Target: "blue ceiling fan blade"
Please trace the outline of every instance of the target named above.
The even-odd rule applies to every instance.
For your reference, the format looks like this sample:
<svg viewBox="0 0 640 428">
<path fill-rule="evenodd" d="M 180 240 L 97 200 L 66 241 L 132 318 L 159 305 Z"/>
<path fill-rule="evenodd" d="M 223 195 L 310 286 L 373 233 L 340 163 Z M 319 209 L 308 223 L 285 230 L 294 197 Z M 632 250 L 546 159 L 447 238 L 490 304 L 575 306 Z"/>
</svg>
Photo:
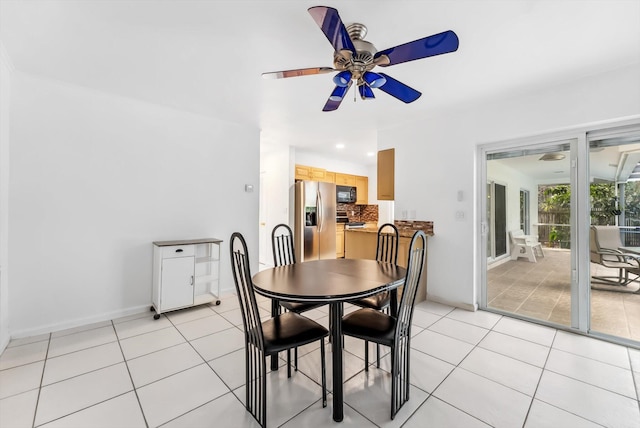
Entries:
<svg viewBox="0 0 640 428">
<path fill-rule="evenodd" d="M 330 7 L 320 6 L 308 8 L 308 11 L 334 48 L 336 52 L 347 50 L 355 54 L 356 50 L 342 21 L 336 9 Z"/>
<path fill-rule="evenodd" d="M 374 94 L 372 90 L 367 84 L 365 84 L 358 86 L 358 87 L 360 95 L 363 100 L 373 99 L 375 98 Z"/>
<path fill-rule="evenodd" d="M 337 109 L 346 95 L 352 84 L 352 81 L 349 81 L 348 85 L 344 86 L 336 86 L 332 92 L 325 105 L 322 111 L 333 111 Z"/>
<path fill-rule="evenodd" d="M 389 62 L 382 61 L 376 64 L 384 67 L 401 63 L 456 51 L 459 45 L 459 41 L 457 35 L 452 31 L 446 31 L 444 32 L 430 36 L 377 52 L 374 57 L 376 59 L 385 55 L 389 58 Z"/>
<path fill-rule="evenodd" d="M 386 79 L 386 83 L 378 88 L 379 89 L 396 98 L 406 103 L 410 103 L 414 101 L 420 97 L 421 93 L 410 87 L 398 81 L 383 73 L 378 73 Z"/>
</svg>

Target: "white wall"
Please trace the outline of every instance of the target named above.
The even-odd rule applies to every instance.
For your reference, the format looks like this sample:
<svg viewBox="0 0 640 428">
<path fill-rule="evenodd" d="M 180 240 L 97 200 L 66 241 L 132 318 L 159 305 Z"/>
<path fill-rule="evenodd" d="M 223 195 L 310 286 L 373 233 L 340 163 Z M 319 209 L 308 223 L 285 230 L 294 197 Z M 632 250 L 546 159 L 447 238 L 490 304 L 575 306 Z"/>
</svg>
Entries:
<svg viewBox="0 0 640 428">
<path fill-rule="evenodd" d="M 300 149 L 295 149 L 295 163 L 325 169 L 330 171 L 353 175 L 368 176 L 369 171 L 369 167 L 363 164 L 359 164 L 343 160 L 337 155 L 334 157 L 329 157 L 313 152 L 307 151 Z"/>
<path fill-rule="evenodd" d="M 520 190 L 525 190 L 529 191 L 530 201 L 530 235 L 537 235 L 538 209 L 538 203 L 537 198 L 538 184 L 530 177 L 521 173 L 517 170 L 503 164 L 499 161 L 489 161 L 487 168 L 487 179 L 502 184 L 506 185 L 506 204 L 507 223 L 506 227 L 508 247 L 507 255 L 510 253 L 511 245 L 508 234 L 508 231 L 520 229 Z"/>
<path fill-rule="evenodd" d="M 56 330 L 148 309 L 151 301 L 152 241 L 204 237 L 222 238 L 221 287 L 233 290 L 228 248 L 230 234 L 235 231 L 244 233 L 250 248 L 252 267 L 256 271 L 258 258 L 259 130 L 189 113 L 35 77 L 16 72 L 12 75 L 11 182 L 9 193 L 9 213 L 12 220 L 9 241 L 12 282 L 10 288 L 12 337 Z M 252 184 L 257 191 L 244 193 L 244 184 Z"/>
<path fill-rule="evenodd" d="M 461 106 L 458 110 L 434 112 L 413 125 L 383 131 L 378 135 L 379 149 L 396 147 L 396 198 L 395 205 L 396 219 L 401 210 L 415 209 L 417 219 L 434 221 L 435 236 L 429 238 L 428 273 L 428 298 L 466 307 L 476 304 L 474 239 L 476 223 L 474 196 L 476 188 L 475 156 L 477 144 L 536 134 L 576 125 L 640 114 L 640 64 L 630 66 L 598 75 L 584 77 L 553 87 L 539 88 L 534 92 L 516 95 L 510 98 L 480 105 Z M 458 210 L 466 214 L 463 220 L 457 220 L 455 214 Z M 458 190 L 463 190 L 463 201 L 456 200 Z"/>
<path fill-rule="evenodd" d="M 260 190 L 263 201 L 261 208 L 261 221 L 266 224 L 260 226 L 260 260 L 266 265 L 273 265 L 273 259 L 271 243 L 271 232 L 276 225 L 282 223 L 289 224 L 293 229 L 293 224 L 290 220 L 290 189 L 294 181 L 294 168 L 291 162 L 293 149 L 287 147 L 275 148 L 260 156 L 260 169 L 263 176 L 263 185 Z"/>
<path fill-rule="evenodd" d="M 0 354 L 4 349 L 10 340 L 9 323 L 9 304 L 8 248 L 8 233 L 9 229 L 8 210 L 9 186 L 9 159 L 11 79 L 12 66 L 1 41 L 0 42 L 0 158 Z"/>
</svg>

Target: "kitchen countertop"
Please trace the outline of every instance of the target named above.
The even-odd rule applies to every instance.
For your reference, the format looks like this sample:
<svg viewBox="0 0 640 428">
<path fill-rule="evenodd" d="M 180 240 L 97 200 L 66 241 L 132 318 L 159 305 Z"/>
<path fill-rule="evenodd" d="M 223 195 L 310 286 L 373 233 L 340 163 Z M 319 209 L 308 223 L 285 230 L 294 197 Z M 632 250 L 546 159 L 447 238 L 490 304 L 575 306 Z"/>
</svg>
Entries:
<svg viewBox="0 0 640 428">
<path fill-rule="evenodd" d="M 365 227 L 363 228 L 345 229 L 345 232 L 372 233 L 378 233 L 378 227 Z M 404 228 L 398 228 L 399 236 L 409 238 L 413 237 L 414 232 L 415 234 L 416 229 Z M 433 236 L 433 233 L 427 233 L 428 236 Z"/>
</svg>

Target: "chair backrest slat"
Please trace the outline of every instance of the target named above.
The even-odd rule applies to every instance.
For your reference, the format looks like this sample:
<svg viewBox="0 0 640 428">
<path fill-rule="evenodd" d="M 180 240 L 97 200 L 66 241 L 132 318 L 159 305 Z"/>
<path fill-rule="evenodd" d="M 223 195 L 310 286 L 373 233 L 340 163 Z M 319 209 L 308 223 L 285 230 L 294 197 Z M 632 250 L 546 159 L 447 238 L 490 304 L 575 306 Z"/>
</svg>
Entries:
<svg viewBox="0 0 640 428">
<path fill-rule="evenodd" d="M 293 241 L 294 237 L 291 228 L 285 224 L 277 224 L 272 231 L 272 248 L 274 263 L 275 266 L 282 266 L 296 263 L 294 247 Z"/>
<path fill-rule="evenodd" d="M 244 237 L 240 233 L 236 232 L 232 234 L 230 241 L 230 249 L 232 270 L 242 315 L 246 342 L 255 345 L 259 350 L 264 350 L 264 343 L 262 327 L 259 310 L 255 297 L 251 276 L 248 251 Z"/>
<path fill-rule="evenodd" d="M 397 325 L 395 333 L 395 339 L 396 343 L 404 337 L 409 337 L 409 334 L 417 291 L 420 281 L 426 256 L 427 244 L 426 234 L 422 231 L 417 231 L 413 236 L 410 245 L 406 276 L 402 295 L 397 314 Z"/>
<path fill-rule="evenodd" d="M 378 228 L 376 259 L 378 261 L 397 264 L 399 236 L 398 228 L 393 224 L 389 223 L 385 223 Z"/>
</svg>

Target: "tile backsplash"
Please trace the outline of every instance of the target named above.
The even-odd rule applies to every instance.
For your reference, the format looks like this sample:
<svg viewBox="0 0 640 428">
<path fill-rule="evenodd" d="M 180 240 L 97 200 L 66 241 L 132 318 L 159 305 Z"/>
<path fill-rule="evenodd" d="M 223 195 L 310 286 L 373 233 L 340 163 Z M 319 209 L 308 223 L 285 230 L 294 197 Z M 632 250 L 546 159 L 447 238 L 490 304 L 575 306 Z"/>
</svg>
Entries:
<svg viewBox="0 0 640 428">
<path fill-rule="evenodd" d="M 434 236 L 433 225 L 433 221 L 422 221 L 400 220 L 396 220 L 394 223 L 400 231 L 405 230 L 414 230 L 412 231 L 420 230 L 424 231 L 426 235 L 430 236 Z"/>
<path fill-rule="evenodd" d="M 378 205 L 363 205 L 349 204 L 337 203 L 337 211 L 344 211 L 346 212 L 350 222 L 378 222 Z"/>
</svg>

